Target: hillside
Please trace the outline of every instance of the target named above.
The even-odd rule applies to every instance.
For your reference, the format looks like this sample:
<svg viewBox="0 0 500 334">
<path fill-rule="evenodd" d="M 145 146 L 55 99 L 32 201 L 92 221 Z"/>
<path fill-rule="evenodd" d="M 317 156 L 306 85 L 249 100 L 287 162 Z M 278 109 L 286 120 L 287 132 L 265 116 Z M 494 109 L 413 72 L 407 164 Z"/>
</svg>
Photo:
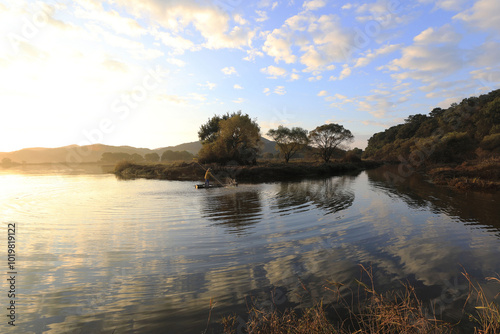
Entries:
<svg viewBox="0 0 500 334">
<path fill-rule="evenodd" d="M 369 140 L 363 158 L 368 159 L 391 161 L 398 161 L 404 163 L 409 171 L 423 169 L 438 183 L 451 185 L 462 189 L 483 188 L 500 189 L 500 90 L 496 90 L 487 94 L 476 97 L 465 98 L 460 104 L 453 104 L 447 109 L 435 108 L 427 115 L 420 114 L 409 116 L 404 123 L 392 127 L 382 132 L 374 134 Z"/>
<path fill-rule="evenodd" d="M 398 161 L 402 158 L 407 159 L 418 152 L 424 154 L 426 162 L 435 163 L 444 163 L 461 162 L 478 158 L 498 155 L 500 148 L 500 89 L 484 95 L 464 99 L 460 104 L 453 104 L 447 109 L 435 108 L 427 115 L 420 114 L 409 116 L 404 123 L 392 127 L 382 132 L 374 134 L 369 140 L 364 154 L 364 158 Z"/>
<path fill-rule="evenodd" d="M 77 162 L 90 163 L 99 161 L 103 153 L 107 152 L 116 153 L 138 154 L 142 156 L 149 153 L 157 153 L 161 156 L 163 152 L 168 150 L 177 151 L 187 151 L 193 154 L 197 154 L 202 145 L 199 141 L 186 143 L 178 145 L 154 149 L 142 148 L 137 148 L 129 146 L 114 146 L 98 144 L 82 146 L 74 145 L 56 148 L 29 148 L 11 152 L 0 152 L 0 161 L 6 158 L 16 163 L 20 163 L 24 162 L 33 164 L 40 163 L 61 163 L 68 162 L 73 163 Z M 261 138 L 264 144 L 262 153 L 269 152 L 276 153 L 275 148 L 275 143 L 264 138 Z"/>
</svg>

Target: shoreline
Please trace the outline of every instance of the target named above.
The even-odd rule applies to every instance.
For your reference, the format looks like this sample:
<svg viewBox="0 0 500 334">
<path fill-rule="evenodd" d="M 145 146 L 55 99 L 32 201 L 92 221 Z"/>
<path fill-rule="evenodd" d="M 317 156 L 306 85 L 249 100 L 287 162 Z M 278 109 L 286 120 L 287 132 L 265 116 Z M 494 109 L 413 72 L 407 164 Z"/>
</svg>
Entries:
<svg viewBox="0 0 500 334">
<path fill-rule="evenodd" d="M 287 163 L 263 162 L 248 166 L 235 166 L 227 165 L 225 166 L 214 164 L 202 166 L 195 162 L 183 163 L 161 164 L 162 163 L 149 164 L 126 162 L 119 163 L 115 166 L 114 173 L 117 177 L 127 180 L 139 178 L 166 180 L 195 181 L 204 181 L 205 168 L 211 167 L 213 173 L 219 180 L 224 181 L 231 179 L 240 182 L 266 182 L 296 180 L 306 178 L 332 176 L 360 172 L 367 169 L 377 168 L 383 165 L 383 162 L 367 161 L 360 161 L 358 162 L 331 162 L 326 164 L 322 163 L 294 162 Z"/>
<path fill-rule="evenodd" d="M 425 167 L 425 174 L 431 179 L 434 184 L 444 186 L 448 186 L 454 189 L 465 191 L 471 190 L 478 191 L 496 191 L 500 190 L 500 158 L 492 158 L 483 160 L 469 160 L 459 164 L 436 164 Z"/>
</svg>

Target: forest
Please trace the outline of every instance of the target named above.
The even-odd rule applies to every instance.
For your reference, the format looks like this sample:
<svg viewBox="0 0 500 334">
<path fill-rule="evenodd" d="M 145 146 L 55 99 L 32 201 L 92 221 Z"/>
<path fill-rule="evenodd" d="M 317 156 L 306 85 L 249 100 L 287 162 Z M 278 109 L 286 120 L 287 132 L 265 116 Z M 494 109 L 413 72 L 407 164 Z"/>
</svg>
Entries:
<svg viewBox="0 0 500 334">
<path fill-rule="evenodd" d="M 383 132 L 374 134 L 369 140 L 363 157 L 367 159 L 404 162 L 417 152 L 421 161 L 416 164 L 431 163 L 458 163 L 479 158 L 485 158 L 498 155 L 500 151 L 500 90 L 496 90 L 487 94 L 476 97 L 465 98 L 458 104 L 454 103 L 447 109 L 435 108 L 428 115 L 418 114 L 409 116 L 404 123 L 391 127 Z"/>
</svg>

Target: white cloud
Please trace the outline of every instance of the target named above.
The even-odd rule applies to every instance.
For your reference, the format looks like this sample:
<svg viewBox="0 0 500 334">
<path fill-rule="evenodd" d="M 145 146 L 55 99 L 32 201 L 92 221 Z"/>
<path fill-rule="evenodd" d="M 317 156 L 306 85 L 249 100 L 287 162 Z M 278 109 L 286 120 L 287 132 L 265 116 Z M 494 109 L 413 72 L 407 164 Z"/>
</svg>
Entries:
<svg viewBox="0 0 500 334">
<path fill-rule="evenodd" d="M 264 55 L 262 52 L 257 49 L 251 48 L 253 49 L 247 50 L 246 49 L 247 55 L 247 56 L 242 59 L 248 61 L 253 61 L 258 57 L 263 57 Z"/>
<path fill-rule="evenodd" d="M 220 70 L 226 75 L 228 75 L 237 74 L 237 73 L 236 69 L 232 66 L 230 67 L 226 67 Z"/>
<path fill-rule="evenodd" d="M 339 77 L 332 76 L 328 79 L 331 81 L 340 80 L 342 80 L 348 77 L 352 74 L 352 69 L 346 64 L 344 64 L 343 67 L 343 69 L 340 74 Z"/>
<path fill-rule="evenodd" d="M 317 96 L 321 97 L 329 95 L 327 94 L 329 93 L 325 90 L 320 91 L 317 95 Z"/>
<path fill-rule="evenodd" d="M 472 63 L 476 66 L 484 67 L 485 66 L 498 66 L 500 57 L 500 42 L 494 41 L 488 41 L 483 44 L 477 48 L 475 53 L 473 56 Z"/>
<path fill-rule="evenodd" d="M 344 5 L 340 8 L 343 10 L 348 10 L 352 8 L 354 6 L 350 3 L 348 3 Z"/>
<path fill-rule="evenodd" d="M 463 56 L 465 52 L 461 50 L 458 44 L 461 39 L 461 35 L 455 32 L 450 25 L 446 25 L 438 29 L 430 28 L 425 30 L 414 38 L 414 44 L 402 49 L 402 57 L 394 60 L 385 67 L 391 71 L 400 72 L 392 75 L 393 78 L 400 81 L 410 78 L 426 82 L 430 82 L 434 81 L 438 78 L 443 78 L 461 69 L 465 63 Z"/>
<path fill-rule="evenodd" d="M 285 95 L 286 93 L 285 87 L 283 86 L 277 86 L 274 91 L 275 94 L 281 95 Z"/>
<path fill-rule="evenodd" d="M 306 11 L 288 18 L 280 29 L 274 29 L 272 33 L 268 35 L 264 44 L 263 50 L 277 62 L 282 61 L 286 63 L 294 63 L 299 59 L 302 64 L 306 66 L 306 71 L 310 72 L 323 70 L 334 62 L 344 61 L 352 50 L 350 43 L 352 42 L 354 33 L 344 30 L 339 17 L 333 14 L 327 15 L 315 16 L 312 12 Z M 293 53 L 292 46 L 297 46 L 302 54 L 299 57 Z"/>
<path fill-rule="evenodd" d="M 279 77 L 283 77 L 286 75 L 287 71 L 283 68 L 278 67 L 271 65 L 269 66 L 260 70 L 260 71 L 265 74 L 269 75 L 269 77 L 267 78 L 276 79 Z"/>
<path fill-rule="evenodd" d="M 436 30 L 432 27 L 425 30 L 418 35 L 414 38 L 414 42 L 418 44 L 428 45 L 429 44 L 447 44 L 451 43 L 454 44 L 458 43 L 462 39 L 462 35 L 456 32 L 452 26 L 447 24 Z"/>
<path fill-rule="evenodd" d="M 284 32 L 279 29 L 275 29 L 272 33 L 268 35 L 265 42 L 264 41 L 263 51 L 275 59 L 276 63 L 282 60 L 286 63 L 290 64 L 295 62 L 297 58 L 293 53 L 291 49 L 293 44 L 292 39 L 292 35 Z"/>
<path fill-rule="evenodd" d="M 323 77 L 320 75 L 317 76 L 309 77 L 308 80 L 310 82 L 318 81 L 322 79 Z"/>
<path fill-rule="evenodd" d="M 206 88 L 210 90 L 213 90 L 217 85 L 214 83 L 207 81 L 205 81 L 207 82 L 203 84 L 199 84 L 197 85 L 205 88 Z"/>
<path fill-rule="evenodd" d="M 181 36 L 173 34 L 169 32 L 160 32 L 156 30 L 152 30 L 151 33 L 154 37 L 160 40 L 162 44 L 170 48 L 171 48 L 171 54 L 182 55 L 186 50 L 195 51 L 200 49 L 200 47 L 195 45 L 193 42 Z"/>
<path fill-rule="evenodd" d="M 467 2 L 467 0 L 419 0 L 420 3 L 429 4 L 433 4 L 435 5 L 435 9 L 442 9 L 450 11 L 458 11 L 462 9 L 463 7 Z"/>
<path fill-rule="evenodd" d="M 186 63 L 183 61 L 179 59 L 175 58 L 167 58 L 166 61 L 171 64 L 180 67 L 184 67 Z"/>
<path fill-rule="evenodd" d="M 323 0 L 308 0 L 303 3 L 303 8 L 306 10 L 316 10 L 325 6 L 326 4 L 327 3 Z"/>
<path fill-rule="evenodd" d="M 112 59 L 107 59 L 102 62 L 103 67 L 111 71 L 121 72 L 123 73 L 127 73 L 129 70 L 127 65 L 119 61 Z"/>
<path fill-rule="evenodd" d="M 269 88 L 265 88 L 263 91 L 264 94 L 269 95 L 270 93 L 270 89 Z"/>
<path fill-rule="evenodd" d="M 157 97 L 158 100 L 163 101 L 169 102 L 171 103 L 183 105 L 187 103 L 186 99 L 184 97 L 176 95 L 162 94 L 158 94 Z"/>
<path fill-rule="evenodd" d="M 125 34 L 133 37 L 137 37 L 146 33 L 146 31 L 138 22 L 131 18 L 124 17 L 115 10 L 111 10 L 107 11 L 103 8 L 102 3 L 94 1 L 89 1 L 75 0 L 80 6 L 75 9 L 74 13 L 77 17 L 92 21 L 101 23 L 105 26 L 112 28 L 117 34 Z"/>
<path fill-rule="evenodd" d="M 369 64 L 375 59 L 380 56 L 384 55 L 389 54 L 398 50 L 402 48 L 400 44 L 390 44 L 382 47 L 376 50 L 368 52 L 364 57 L 362 57 L 358 58 L 355 65 L 354 64 L 354 68 L 367 66 Z"/>
<path fill-rule="evenodd" d="M 295 81 L 300 79 L 300 75 L 296 73 L 291 73 L 290 76 L 290 81 Z"/>
<path fill-rule="evenodd" d="M 269 18 L 266 11 L 260 10 L 256 10 L 255 12 L 258 16 L 259 17 L 254 20 L 257 22 L 263 22 L 269 19 Z"/>
<path fill-rule="evenodd" d="M 191 93 L 189 94 L 189 98 L 198 101 L 203 102 L 207 100 L 207 98 L 205 94 Z"/>
<path fill-rule="evenodd" d="M 234 89 L 241 90 L 244 88 L 238 84 L 235 84 L 233 87 Z"/>
<path fill-rule="evenodd" d="M 167 30 L 177 34 L 185 31 L 193 26 L 200 34 L 205 41 L 200 45 L 208 49 L 237 48 L 250 45 L 252 40 L 255 36 L 255 31 L 241 24 L 241 19 L 237 16 L 233 16 L 233 20 L 238 21 L 233 23 L 229 14 L 216 6 L 210 5 L 206 3 L 200 3 L 195 0 L 180 0 L 166 1 L 146 0 L 142 1 L 128 0 L 116 0 L 116 4 L 126 7 L 134 16 L 143 18 L 147 17 Z"/>
<path fill-rule="evenodd" d="M 459 19 L 464 21 L 473 27 L 476 28 L 492 32 L 498 34 L 500 31 L 500 1 L 496 0 L 479 0 L 475 2 L 473 7 L 467 10 L 456 15 L 453 19 Z"/>
<path fill-rule="evenodd" d="M 239 104 L 244 102 L 245 100 L 246 99 L 239 97 L 241 98 L 235 99 L 237 100 L 232 100 L 232 102 Z"/>
</svg>

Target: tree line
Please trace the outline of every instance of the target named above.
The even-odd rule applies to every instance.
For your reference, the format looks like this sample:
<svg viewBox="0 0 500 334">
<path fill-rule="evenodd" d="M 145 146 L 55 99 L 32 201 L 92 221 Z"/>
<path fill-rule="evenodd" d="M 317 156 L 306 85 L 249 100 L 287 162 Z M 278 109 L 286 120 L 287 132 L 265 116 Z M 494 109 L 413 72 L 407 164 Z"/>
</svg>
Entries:
<svg viewBox="0 0 500 334">
<path fill-rule="evenodd" d="M 251 119 L 249 115 L 238 112 L 222 115 L 215 115 L 204 124 L 202 124 L 198 132 L 199 138 L 202 143 L 202 147 L 198 154 L 200 162 L 207 163 L 224 163 L 234 162 L 240 164 L 255 164 L 261 143 L 260 128 L 256 121 Z M 299 152 L 307 148 L 312 149 L 316 155 L 322 159 L 325 163 L 330 161 L 335 152 L 345 143 L 352 141 L 354 137 L 351 131 L 338 124 L 331 123 L 318 126 L 311 132 L 300 127 L 289 128 L 281 125 L 276 129 L 271 129 L 266 133 L 276 142 L 276 146 L 286 163 Z"/>
<path fill-rule="evenodd" d="M 101 162 L 106 163 L 114 163 L 122 161 L 139 162 L 148 162 L 171 161 L 192 161 L 194 155 L 187 151 L 177 151 L 167 150 L 162 153 L 161 158 L 158 153 L 148 153 L 143 156 L 137 153 L 132 154 L 121 152 L 104 152 L 101 157 Z"/>
<path fill-rule="evenodd" d="M 409 116 L 404 123 L 391 127 L 384 131 L 374 134 L 369 140 L 363 156 L 365 158 L 380 160 L 390 160 L 397 161 L 413 155 L 418 152 L 422 152 L 426 156 L 418 158 L 433 163 L 443 163 L 460 162 L 481 157 L 486 157 L 500 153 L 500 90 L 496 90 L 480 96 L 463 99 L 460 104 L 454 103 L 448 109 L 435 108 L 428 115 L 418 114 Z"/>
</svg>

